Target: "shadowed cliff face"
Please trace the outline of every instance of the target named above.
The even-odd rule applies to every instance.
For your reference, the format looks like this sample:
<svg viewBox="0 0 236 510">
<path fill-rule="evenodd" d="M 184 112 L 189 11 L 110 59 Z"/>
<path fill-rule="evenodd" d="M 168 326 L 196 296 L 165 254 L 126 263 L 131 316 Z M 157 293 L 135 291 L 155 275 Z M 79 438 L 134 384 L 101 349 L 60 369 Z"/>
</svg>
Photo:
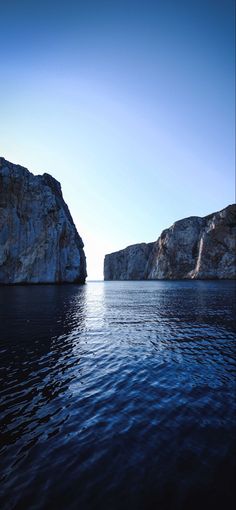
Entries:
<svg viewBox="0 0 236 510">
<path fill-rule="evenodd" d="M 105 256 L 104 267 L 104 280 L 139 280 L 146 279 L 147 275 L 147 266 L 150 254 L 153 247 L 155 243 L 140 243 L 142 244 L 133 245 L 128 247 L 123 250 Z"/>
<path fill-rule="evenodd" d="M 86 276 L 86 262 L 82 240 L 77 232 L 68 208 L 63 199 L 60 183 L 48 174 L 35 176 L 23 167 L 7 162 L 4 158 L 0 158 L 0 283 L 6 284 L 27 283 L 54 283 L 73 282 L 84 283 Z"/>
<path fill-rule="evenodd" d="M 236 205 L 234 204 L 224 209 L 203 218 L 197 217 L 191 217 L 176 222 L 168 229 L 164 230 L 158 240 L 154 243 L 134 245 L 115 253 L 106 255 L 104 263 L 104 280 L 154 279 L 234 279 L 236 275 L 236 258 L 235 251 L 236 229 Z M 146 260 L 142 259 L 143 246 L 149 246 L 150 250 Z M 135 277 L 131 276 L 135 272 Z M 138 273 L 136 270 L 138 265 Z"/>
</svg>

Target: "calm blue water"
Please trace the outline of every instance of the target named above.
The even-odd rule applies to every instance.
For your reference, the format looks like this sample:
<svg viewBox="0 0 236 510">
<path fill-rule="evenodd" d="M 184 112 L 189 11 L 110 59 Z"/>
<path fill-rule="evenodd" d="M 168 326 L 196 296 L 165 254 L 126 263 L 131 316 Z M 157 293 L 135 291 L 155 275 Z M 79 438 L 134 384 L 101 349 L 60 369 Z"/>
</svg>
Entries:
<svg viewBox="0 0 236 510">
<path fill-rule="evenodd" d="M 0 288 L 1 412 L 1 509 L 125 510 L 222 508 L 226 510 L 234 507 L 235 403 L 235 326 L 234 322 L 235 284 L 231 282 L 186 282 L 91 282 L 84 286 L 48 286 Z"/>
</svg>

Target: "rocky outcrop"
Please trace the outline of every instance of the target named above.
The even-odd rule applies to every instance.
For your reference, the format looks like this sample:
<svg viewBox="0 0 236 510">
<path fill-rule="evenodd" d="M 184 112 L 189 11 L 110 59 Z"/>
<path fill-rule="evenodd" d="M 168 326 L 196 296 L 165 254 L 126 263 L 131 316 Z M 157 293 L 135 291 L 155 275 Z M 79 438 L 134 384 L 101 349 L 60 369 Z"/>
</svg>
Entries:
<svg viewBox="0 0 236 510">
<path fill-rule="evenodd" d="M 104 280 L 151 279 L 232 279 L 236 278 L 236 256 L 235 251 L 236 229 L 236 205 L 233 204 L 220 211 L 202 218 L 198 217 L 190 217 L 176 222 L 169 228 L 164 230 L 156 242 L 145 245 L 151 247 L 148 259 L 143 262 L 142 269 L 139 262 L 139 277 L 133 278 L 130 271 L 125 272 L 125 267 L 136 267 L 136 252 L 139 259 L 139 247 L 144 245 L 135 245 L 110 255 L 106 255 L 104 265 Z"/>
<path fill-rule="evenodd" d="M 39 175 L 35 176 L 23 167 L 11 163 L 0 157 L 0 284 L 10 284 L 62 283 L 73 282 L 84 283 L 86 276 L 86 262 L 82 240 L 77 231 L 68 208 L 63 199 L 60 183 L 48 174 Z"/>
<path fill-rule="evenodd" d="M 105 256 L 104 267 L 104 280 L 137 280 L 146 279 L 147 275 L 147 266 L 150 254 L 153 247 L 154 243 L 143 243 L 139 244 L 136 244 L 114 253 Z"/>
</svg>

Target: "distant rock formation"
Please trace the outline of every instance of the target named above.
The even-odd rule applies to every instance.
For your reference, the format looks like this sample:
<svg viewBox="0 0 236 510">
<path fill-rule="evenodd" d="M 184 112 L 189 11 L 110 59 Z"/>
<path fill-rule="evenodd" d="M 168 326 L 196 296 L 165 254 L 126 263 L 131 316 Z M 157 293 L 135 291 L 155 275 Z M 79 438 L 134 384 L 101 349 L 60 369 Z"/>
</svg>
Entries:
<svg viewBox="0 0 236 510">
<path fill-rule="evenodd" d="M 8 284 L 65 283 L 69 282 L 84 283 L 86 276 L 86 260 L 83 248 L 83 242 L 77 231 L 68 208 L 63 199 L 60 183 L 47 173 L 35 176 L 22 166 L 13 164 L 0 157 L 0 284 Z"/>
<path fill-rule="evenodd" d="M 176 222 L 169 228 L 163 231 L 155 243 L 133 245 L 125 249 L 105 256 L 104 267 L 104 280 L 125 280 L 148 279 L 152 280 L 169 279 L 236 279 L 236 205 L 232 204 L 220 211 L 202 218 L 198 217 L 190 217 Z"/>
<path fill-rule="evenodd" d="M 136 280 L 145 279 L 147 275 L 147 266 L 150 255 L 154 245 L 154 243 L 143 243 L 139 244 L 136 244 L 114 253 L 105 256 L 104 267 L 104 280 Z"/>
</svg>

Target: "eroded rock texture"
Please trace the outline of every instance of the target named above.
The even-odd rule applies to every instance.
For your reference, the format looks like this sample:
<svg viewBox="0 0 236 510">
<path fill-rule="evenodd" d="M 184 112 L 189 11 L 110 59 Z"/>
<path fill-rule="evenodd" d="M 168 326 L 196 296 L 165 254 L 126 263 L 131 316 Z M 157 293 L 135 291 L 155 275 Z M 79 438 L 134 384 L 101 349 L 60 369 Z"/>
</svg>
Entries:
<svg viewBox="0 0 236 510">
<path fill-rule="evenodd" d="M 202 218 L 198 217 L 190 217 L 176 222 L 169 228 L 163 231 L 161 235 L 155 243 L 150 243 L 151 248 L 147 260 L 138 263 L 139 271 L 137 277 L 133 279 L 131 271 L 125 271 L 126 267 L 136 267 L 136 256 L 140 262 L 139 247 L 144 245 L 135 245 L 110 255 L 106 255 L 104 265 L 104 278 L 109 280 L 148 279 L 234 279 L 236 275 L 236 257 L 235 253 L 236 227 L 236 205 L 233 204 L 220 211 Z"/>
<path fill-rule="evenodd" d="M 136 244 L 114 253 L 105 256 L 104 267 L 104 280 L 137 280 L 146 279 L 147 275 L 147 266 L 150 254 L 153 247 L 154 243 L 142 243 L 140 244 Z"/>
<path fill-rule="evenodd" d="M 84 283 L 86 276 L 86 262 L 82 240 L 77 231 L 67 206 L 63 199 L 60 183 L 48 174 L 39 175 L 35 176 L 25 168 L 8 162 L 4 158 L 0 158 L 0 283 L 5 284 L 30 283 L 54 283 L 73 282 Z"/>
</svg>

